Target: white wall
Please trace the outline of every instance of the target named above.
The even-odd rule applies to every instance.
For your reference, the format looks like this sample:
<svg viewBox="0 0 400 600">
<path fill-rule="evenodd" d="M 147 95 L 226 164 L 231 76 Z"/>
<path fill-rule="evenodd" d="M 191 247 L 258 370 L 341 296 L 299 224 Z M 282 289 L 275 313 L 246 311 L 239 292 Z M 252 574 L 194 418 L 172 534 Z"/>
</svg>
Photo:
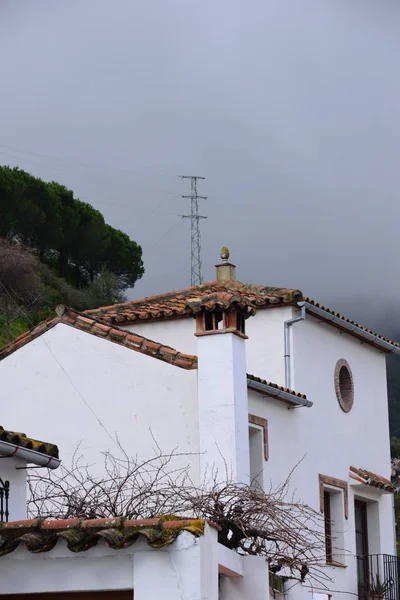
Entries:
<svg viewBox="0 0 400 600">
<path fill-rule="evenodd" d="M 98 458 L 98 449 L 112 448 L 112 443 L 87 405 L 93 410 L 112 436 L 116 431 L 130 454 L 138 450 L 147 454 L 153 446 L 148 429 L 150 425 L 162 449 L 169 450 L 177 446 L 181 452 L 199 452 L 197 409 L 196 371 L 186 371 L 60 324 L 54 329 L 1 362 L 0 367 L 4 405 L 4 421 L 10 429 L 25 430 L 39 438 L 60 443 L 61 457 L 65 460 L 81 438 L 84 454 Z M 303 501 L 319 509 L 318 473 L 348 481 L 349 465 L 355 465 L 390 478 L 388 413 L 386 387 L 385 355 L 326 324 L 322 324 L 308 315 L 306 321 L 292 326 L 293 385 L 296 390 L 305 393 L 314 404 L 312 408 L 287 409 L 285 404 L 249 391 L 249 412 L 268 419 L 270 459 L 265 465 L 264 484 L 281 482 L 300 460 L 292 478 L 292 488 Z M 246 323 L 249 338 L 246 342 L 247 372 L 284 385 L 284 321 L 292 317 L 292 308 L 262 309 Z M 355 552 L 354 527 L 354 495 L 359 494 L 373 502 L 379 500 L 380 538 L 377 542 L 381 553 L 394 554 L 393 519 L 390 496 L 374 495 L 369 497 L 364 485 L 361 489 L 349 486 L 349 520 L 345 522 L 344 545 L 350 556 Z M 185 352 L 198 353 L 194 319 L 132 324 L 132 330 Z M 335 396 L 334 373 L 336 360 L 345 358 L 352 369 L 355 388 L 355 399 L 352 411 L 346 415 L 341 409 Z M 348 556 L 346 568 L 330 568 L 335 578 L 336 589 L 355 589 L 355 561 Z M 198 468 L 199 459 L 192 459 Z M 50 354 L 47 343 L 56 358 Z"/>
<path fill-rule="evenodd" d="M 25 519 L 26 515 L 27 486 L 26 477 L 26 462 L 20 459 L 14 458 L 15 457 L 6 458 L 0 457 L 0 477 L 4 482 L 8 480 L 10 483 L 9 506 L 9 521 Z"/>
<path fill-rule="evenodd" d="M 281 307 L 279 308 L 260 309 L 255 316 L 246 320 L 246 333 L 250 339 L 246 342 L 246 349 L 247 371 L 254 375 L 281 385 L 285 385 L 284 344 L 284 321 L 293 317 L 293 307 Z M 191 318 L 156 321 L 136 321 L 130 325 L 123 325 L 124 329 L 135 332 L 158 342 L 168 344 L 179 351 L 197 355 L 198 351 L 197 339 L 195 335 L 196 327 L 195 319 Z"/>
<path fill-rule="evenodd" d="M 193 354 L 197 354 L 197 339 L 194 334 L 196 330 L 196 320 L 192 317 L 187 318 L 183 318 L 165 320 L 143 321 L 138 320 L 126 325 L 121 326 L 127 331 L 134 332 L 157 342 L 168 345 L 183 353 Z"/>
<path fill-rule="evenodd" d="M 200 458 L 201 479 L 207 481 L 212 478 L 213 472 L 218 473 L 217 481 L 225 481 L 229 479 L 243 483 L 248 482 L 250 472 L 248 430 L 248 414 L 245 339 L 231 333 L 203 335 L 198 338 L 198 396 L 199 418 Z"/>
<path fill-rule="evenodd" d="M 372 511 L 379 513 L 380 529 L 380 538 L 373 550 L 380 553 L 395 554 L 393 534 L 393 516 L 390 495 L 384 495 L 365 486 L 352 487 L 349 477 L 349 465 L 367 469 L 390 479 L 390 461 L 385 356 L 374 349 L 345 334 L 341 334 L 331 326 L 323 324 L 308 316 L 306 321 L 293 325 L 293 368 L 295 389 L 307 394 L 308 398 L 314 402 L 313 407 L 288 410 L 287 406 L 272 398 L 264 398 L 255 392 L 249 391 L 249 412 L 268 419 L 269 449 L 269 461 L 264 464 L 264 486 L 268 486 L 271 480 L 274 486 L 283 481 L 294 466 L 300 461 L 291 478 L 291 488 L 301 500 L 319 510 L 319 495 L 318 474 L 341 479 L 349 482 L 349 520 L 344 522 L 344 547 L 349 554 L 344 560 L 348 568 L 328 568 L 336 580 L 333 589 L 355 591 L 356 576 L 354 519 L 354 495 L 378 503 Z M 334 373 L 336 361 L 341 358 L 346 359 L 352 369 L 355 391 L 354 405 L 350 413 L 344 413 L 340 407 L 335 394 Z"/>
<path fill-rule="evenodd" d="M 285 385 L 284 339 L 284 321 L 293 317 L 292 307 L 282 307 L 280 308 L 274 308 L 262 309 L 257 312 L 255 316 L 246 320 L 246 333 L 248 337 L 246 348 L 247 369 L 248 373 L 280 385 Z"/>
<path fill-rule="evenodd" d="M 115 434 L 129 455 L 152 456 L 155 445 L 150 430 L 163 452 L 169 452 L 176 448 L 181 453 L 198 453 L 198 439 L 196 371 L 188 371 L 64 325 L 59 325 L 0 362 L 0 377 L 2 384 L 3 409 L 2 418 L 8 429 L 26 432 L 38 439 L 58 444 L 62 461 L 68 465 L 77 446 L 81 442 L 79 451 L 89 463 L 96 463 L 102 470 L 103 458 L 100 452 L 109 449 L 113 452 L 118 451 L 115 441 Z M 193 463 L 193 478 L 197 478 L 199 458 L 197 454 L 176 459 L 175 465 Z"/>
<path fill-rule="evenodd" d="M 65 540 L 60 540 L 54 549 L 47 553 L 31 554 L 21 545 L 13 552 L 0 559 L 1 594 L 80 592 L 110 590 L 134 590 L 135 600 L 147 600 L 155 598 L 166 600 L 218 600 L 218 569 L 217 532 L 206 524 L 205 535 L 198 538 L 187 532 L 183 532 L 172 545 L 161 549 L 154 549 L 148 546 L 142 537 L 128 549 L 114 550 L 101 541 L 93 548 L 85 552 L 75 553 L 68 551 Z"/>
<path fill-rule="evenodd" d="M 265 558 L 256 556 L 243 556 L 243 577 L 221 577 L 219 600 L 269 600 L 269 580 L 268 565 Z"/>
<path fill-rule="evenodd" d="M 361 344 L 359 340 L 307 315 L 307 320 L 293 325 L 293 365 L 295 389 L 304 392 L 314 403 L 314 407 L 309 411 L 314 429 L 312 440 L 313 446 L 323 447 L 330 432 L 335 445 L 334 465 L 338 471 L 349 467 L 349 459 L 354 466 L 366 468 L 390 479 L 390 449 L 385 355 L 367 344 Z M 353 409 L 348 413 L 344 413 L 338 404 L 334 384 L 334 369 L 338 359 L 347 359 L 353 375 L 355 392 Z"/>
</svg>

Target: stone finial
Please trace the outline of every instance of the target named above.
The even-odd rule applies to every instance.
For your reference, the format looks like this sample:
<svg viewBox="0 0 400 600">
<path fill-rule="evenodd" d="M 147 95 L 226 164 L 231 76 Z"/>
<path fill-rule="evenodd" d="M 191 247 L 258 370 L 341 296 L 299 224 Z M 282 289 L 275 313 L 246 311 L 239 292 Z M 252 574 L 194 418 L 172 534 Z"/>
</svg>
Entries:
<svg viewBox="0 0 400 600">
<path fill-rule="evenodd" d="M 56 307 L 55 311 L 58 317 L 62 317 L 64 314 L 66 310 L 65 306 L 61 304 L 60 304 Z"/>
<path fill-rule="evenodd" d="M 227 262 L 230 256 L 230 254 L 229 250 L 227 246 L 223 246 L 221 249 L 221 253 L 220 255 L 223 262 Z"/>
<path fill-rule="evenodd" d="M 220 255 L 222 260 L 221 264 L 216 265 L 216 275 L 217 281 L 224 283 L 236 280 L 236 274 L 235 267 L 232 263 L 228 262 L 230 255 L 229 250 L 227 246 L 223 246 Z"/>
</svg>

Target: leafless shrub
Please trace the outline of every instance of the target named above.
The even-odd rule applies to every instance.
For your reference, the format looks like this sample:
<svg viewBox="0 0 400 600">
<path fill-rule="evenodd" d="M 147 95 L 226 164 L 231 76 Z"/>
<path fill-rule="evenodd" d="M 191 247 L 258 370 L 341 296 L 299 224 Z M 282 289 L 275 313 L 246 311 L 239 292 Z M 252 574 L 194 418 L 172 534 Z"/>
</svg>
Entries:
<svg viewBox="0 0 400 600">
<path fill-rule="evenodd" d="M 22 306 L 34 307 L 40 299 L 41 285 L 38 269 L 39 262 L 34 253 L 25 247 L 18 243 L 14 243 L 4 239 L 0 238 L 0 294 L 3 304 L 10 302 L 15 310 L 16 303 Z M 13 298 L 12 303 L 9 296 Z"/>
<path fill-rule="evenodd" d="M 174 451 L 168 454 L 158 451 L 153 458 L 143 461 L 125 456 L 119 459 L 107 451 L 104 462 L 104 474 L 97 476 L 93 475 L 90 467 L 84 464 L 82 457 L 75 456 L 71 468 L 60 467 L 59 471 L 51 472 L 46 476 L 33 471 L 29 476 L 30 499 L 28 503 L 29 517 L 64 518 L 78 517 L 95 518 L 120 516 L 130 519 L 141 519 L 171 515 L 212 520 L 219 527 L 218 542 L 240 553 L 263 556 L 268 560 L 271 570 L 293 576 L 297 573 L 302 581 L 310 571 L 316 581 L 329 580 L 322 567 L 325 562 L 324 522 L 320 514 L 305 504 L 287 499 L 290 477 L 282 484 L 265 492 L 250 485 L 238 484 L 232 481 L 219 481 L 217 472 L 202 485 L 194 486 L 189 476 L 189 467 L 174 469 L 174 460 L 180 455 Z"/>
</svg>

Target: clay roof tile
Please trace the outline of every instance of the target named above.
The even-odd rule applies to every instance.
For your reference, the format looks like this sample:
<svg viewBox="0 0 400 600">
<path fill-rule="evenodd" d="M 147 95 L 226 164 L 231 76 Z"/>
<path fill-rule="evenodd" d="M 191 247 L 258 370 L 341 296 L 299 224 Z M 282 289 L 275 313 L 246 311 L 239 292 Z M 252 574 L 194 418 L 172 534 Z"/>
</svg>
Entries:
<svg viewBox="0 0 400 600">
<path fill-rule="evenodd" d="M 110 323 L 127 323 L 136 319 L 151 320 L 189 317 L 206 309 L 211 311 L 220 308 L 228 309 L 237 304 L 247 317 L 254 314 L 255 310 L 276 306 L 296 305 L 300 301 L 305 301 L 360 328 L 385 341 L 397 348 L 399 344 L 376 334 L 364 326 L 360 325 L 345 317 L 304 296 L 300 290 L 259 285 L 246 284 L 236 281 L 221 282 L 214 281 L 160 295 L 146 297 L 107 307 L 85 311 L 85 314 L 98 317 Z"/>
<path fill-rule="evenodd" d="M 397 492 L 398 490 L 389 479 L 365 469 L 358 468 L 350 465 L 350 477 L 360 482 L 370 486 L 390 492 Z"/>
<path fill-rule="evenodd" d="M 185 530 L 196 537 L 203 536 L 206 523 L 218 529 L 213 523 L 204 520 L 171 518 L 166 517 L 138 520 L 130 520 L 119 517 L 110 517 L 97 519 L 84 519 L 74 518 L 58 520 L 49 520 L 37 519 L 5 523 L 0 523 L 0 533 L 2 541 L 0 548 L 0 556 L 6 555 L 14 551 L 22 542 L 28 551 L 36 553 L 51 551 L 60 539 L 65 539 L 68 549 L 74 552 L 85 551 L 95 546 L 99 540 L 104 540 L 107 545 L 116 550 L 127 547 L 135 542 L 140 536 L 144 537 L 149 545 L 157 548 L 169 545 Z"/>
<path fill-rule="evenodd" d="M 128 332 L 106 321 L 103 321 L 100 317 L 92 318 L 87 313 L 81 314 L 71 309 L 64 307 L 58 307 L 57 309 L 59 316 L 48 319 L 0 349 L 0 360 L 5 358 L 24 345 L 35 339 L 41 334 L 47 331 L 59 323 L 79 329 L 96 336 L 124 346 L 130 349 L 153 357 L 178 367 L 186 369 L 197 369 L 197 356 L 179 353 L 178 351 L 168 347 L 142 336 Z"/>
</svg>

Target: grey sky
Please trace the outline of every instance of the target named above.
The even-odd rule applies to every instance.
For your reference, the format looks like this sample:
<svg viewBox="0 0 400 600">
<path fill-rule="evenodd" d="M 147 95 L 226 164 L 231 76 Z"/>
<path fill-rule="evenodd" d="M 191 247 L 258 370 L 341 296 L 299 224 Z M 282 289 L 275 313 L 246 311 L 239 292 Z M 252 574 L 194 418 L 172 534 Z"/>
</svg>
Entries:
<svg viewBox="0 0 400 600">
<path fill-rule="evenodd" d="M 146 273 L 133 292 L 134 297 L 185 287 L 190 281 L 189 223 L 174 215 L 188 212 L 188 202 L 178 197 L 189 190 L 178 174 L 202 174 L 207 178 L 199 191 L 209 197 L 201 206 L 208 219 L 202 222 L 204 278 L 212 280 L 221 245 L 228 244 L 241 281 L 299 288 L 329 306 L 355 317 L 385 329 L 390 308 L 399 316 L 400 275 L 398 266 L 400 101 L 400 3 L 392 0 L 71 0 L 0 0 L 0 163 L 16 165 L 45 179 L 57 180 L 73 189 L 78 197 L 100 209 L 109 223 L 122 229 L 143 246 Z"/>
</svg>

